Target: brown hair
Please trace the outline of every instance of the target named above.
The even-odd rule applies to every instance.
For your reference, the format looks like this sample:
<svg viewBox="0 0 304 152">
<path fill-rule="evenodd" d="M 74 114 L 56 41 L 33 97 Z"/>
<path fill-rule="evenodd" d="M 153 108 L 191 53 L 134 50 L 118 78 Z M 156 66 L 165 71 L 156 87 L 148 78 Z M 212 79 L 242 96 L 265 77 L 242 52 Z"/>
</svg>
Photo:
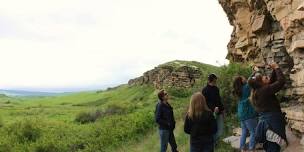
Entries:
<svg viewBox="0 0 304 152">
<path fill-rule="evenodd" d="M 206 101 L 206 100 L 202 93 L 198 92 L 196 93 L 194 93 L 191 97 L 190 103 L 188 111 L 188 114 L 186 114 L 190 117 L 189 118 L 193 120 L 195 118 L 199 118 L 203 113 L 203 112 L 207 111 L 211 111 L 208 107 Z"/>
<path fill-rule="evenodd" d="M 163 101 L 163 99 L 166 94 L 164 90 L 160 90 L 158 93 L 158 98 L 162 103 Z"/>
<path fill-rule="evenodd" d="M 263 86 L 262 75 L 256 75 L 258 76 L 251 77 L 248 81 L 248 85 L 252 88 L 251 97 L 250 96 L 251 100 L 250 100 L 254 106 L 255 104 L 256 106 L 256 102 L 258 99 L 256 94 L 257 90 Z"/>
<path fill-rule="evenodd" d="M 242 89 L 244 84 L 243 81 L 242 76 L 238 76 L 234 78 L 233 87 L 233 91 L 232 91 L 234 95 L 240 98 L 241 98 L 242 94 Z"/>
</svg>

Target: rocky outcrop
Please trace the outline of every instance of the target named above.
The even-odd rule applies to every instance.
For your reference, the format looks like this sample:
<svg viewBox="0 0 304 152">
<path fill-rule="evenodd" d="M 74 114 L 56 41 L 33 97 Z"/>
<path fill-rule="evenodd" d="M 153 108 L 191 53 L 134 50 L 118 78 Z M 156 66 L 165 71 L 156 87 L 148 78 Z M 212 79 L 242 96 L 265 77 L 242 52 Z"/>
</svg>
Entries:
<svg viewBox="0 0 304 152">
<path fill-rule="evenodd" d="M 219 0 L 219 2 L 222 6 L 228 17 L 230 24 L 234 27 L 228 47 L 228 52 L 227 59 L 233 62 L 246 62 L 250 64 L 258 66 L 263 71 L 269 74 L 269 70 L 266 65 L 272 62 L 278 63 L 283 70 L 286 77 L 289 80 L 284 93 L 285 100 L 288 101 L 287 108 L 284 109 L 287 113 L 291 127 L 303 133 L 304 133 L 304 120 L 302 119 L 304 115 L 304 0 Z M 291 107 L 297 107 L 296 111 Z"/>
<path fill-rule="evenodd" d="M 166 87 L 167 87 L 188 88 L 193 86 L 195 84 L 196 80 L 200 78 L 202 73 L 197 67 L 193 66 L 184 65 L 177 61 L 175 61 L 174 64 L 166 64 L 158 66 L 151 70 L 146 72 L 141 76 L 137 78 L 129 80 L 128 85 L 132 85 L 153 84 L 155 88 L 160 89 Z"/>
</svg>

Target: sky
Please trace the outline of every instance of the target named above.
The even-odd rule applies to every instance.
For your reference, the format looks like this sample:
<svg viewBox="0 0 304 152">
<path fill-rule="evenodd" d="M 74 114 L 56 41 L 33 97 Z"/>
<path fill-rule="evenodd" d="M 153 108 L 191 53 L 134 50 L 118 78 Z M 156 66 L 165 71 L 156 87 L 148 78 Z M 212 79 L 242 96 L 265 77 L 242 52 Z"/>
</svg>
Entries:
<svg viewBox="0 0 304 152">
<path fill-rule="evenodd" d="M 224 12 L 217 0 L 25 0 L 0 0 L 0 89 L 18 89 L 34 91 L 46 91 L 53 92 L 103 89 L 110 86 L 127 83 L 129 79 L 137 77 L 158 65 L 173 60 L 193 60 L 209 64 L 220 65 L 228 63 L 226 59 L 227 47 L 232 29 Z"/>
</svg>

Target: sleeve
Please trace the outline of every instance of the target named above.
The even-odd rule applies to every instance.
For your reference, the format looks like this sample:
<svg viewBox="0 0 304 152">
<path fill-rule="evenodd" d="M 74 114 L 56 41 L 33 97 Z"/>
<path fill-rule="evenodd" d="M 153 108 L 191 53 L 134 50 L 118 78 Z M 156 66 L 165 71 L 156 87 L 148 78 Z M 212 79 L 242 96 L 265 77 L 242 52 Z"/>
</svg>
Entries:
<svg viewBox="0 0 304 152">
<path fill-rule="evenodd" d="M 156 112 L 155 117 L 156 121 L 159 125 L 168 126 L 168 123 L 164 120 L 162 119 L 162 115 L 161 104 L 158 104 L 156 107 Z"/>
<path fill-rule="evenodd" d="M 276 80 L 268 86 L 268 89 L 269 93 L 274 94 L 278 92 L 283 88 L 285 83 L 285 79 L 283 74 L 280 68 L 276 68 L 278 69 L 275 69 L 273 73 L 274 73 L 274 76 L 272 76 L 273 78 L 271 79 Z"/>
<path fill-rule="evenodd" d="M 271 74 L 270 80 L 270 84 L 274 83 L 277 79 L 276 73 L 274 69 Z"/>
<path fill-rule="evenodd" d="M 192 128 L 191 120 L 187 117 L 189 116 L 186 116 L 184 124 L 184 132 L 188 134 L 192 133 L 191 132 L 191 126 Z"/>
</svg>

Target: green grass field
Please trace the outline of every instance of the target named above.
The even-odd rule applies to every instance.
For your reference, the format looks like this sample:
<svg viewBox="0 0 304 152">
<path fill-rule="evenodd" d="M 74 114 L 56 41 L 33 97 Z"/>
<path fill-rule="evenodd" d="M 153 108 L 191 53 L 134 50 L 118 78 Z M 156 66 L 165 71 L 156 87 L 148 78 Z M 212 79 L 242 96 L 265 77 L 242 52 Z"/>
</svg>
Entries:
<svg viewBox="0 0 304 152">
<path fill-rule="evenodd" d="M 159 150 L 159 143 L 157 127 L 154 121 L 154 112 L 157 99 L 156 95 L 157 91 L 151 85 L 133 86 L 123 85 L 116 88 L 105 91 L 75 93 L 62 96 L 44 97 L 26 97 L 14 98 L 0 95 L 0 152 L 106 152 L 110 151 L 117 152 L 154 152 Z M 199 91 L 204 84 L 208 73 L 215 72 L 223 79 L 218 83 L 222 91 L 223 101 L 229 100 L 233 100 L 229 91 L 230 83 L 226 79 L 231 79 L 233 74 L 245 72 L 238 66 L 222 67 L 220 68 L 203 64 L 196 62 L 189 62 L 179 61 L 179 63 L 196 66 L 204 71 L 201 79 L 193 88 L 187 89 L 180 89 L 174 88 L 168 89 L 174 109 L 175 117 L 177 121 L 177 126 L 175 130 L 176 139 L 179 146 L 179 150 L 183 152 L 189 151 L 189 136 L 183 132 L 183 121 L 190 97 L 193 92 Z M 226 119 L 226 129 L 225 133 L 228 134 L 237 123 L 236 118 L 232 115 Z M 216 151 L 223 152 L 232 150 L 227 144 L 220 143 Z M 232 101 L 229 101 L 228 106 L 233 107 Z M 174 64 L 172 61 L 167 64 Z"/>
</svg>

